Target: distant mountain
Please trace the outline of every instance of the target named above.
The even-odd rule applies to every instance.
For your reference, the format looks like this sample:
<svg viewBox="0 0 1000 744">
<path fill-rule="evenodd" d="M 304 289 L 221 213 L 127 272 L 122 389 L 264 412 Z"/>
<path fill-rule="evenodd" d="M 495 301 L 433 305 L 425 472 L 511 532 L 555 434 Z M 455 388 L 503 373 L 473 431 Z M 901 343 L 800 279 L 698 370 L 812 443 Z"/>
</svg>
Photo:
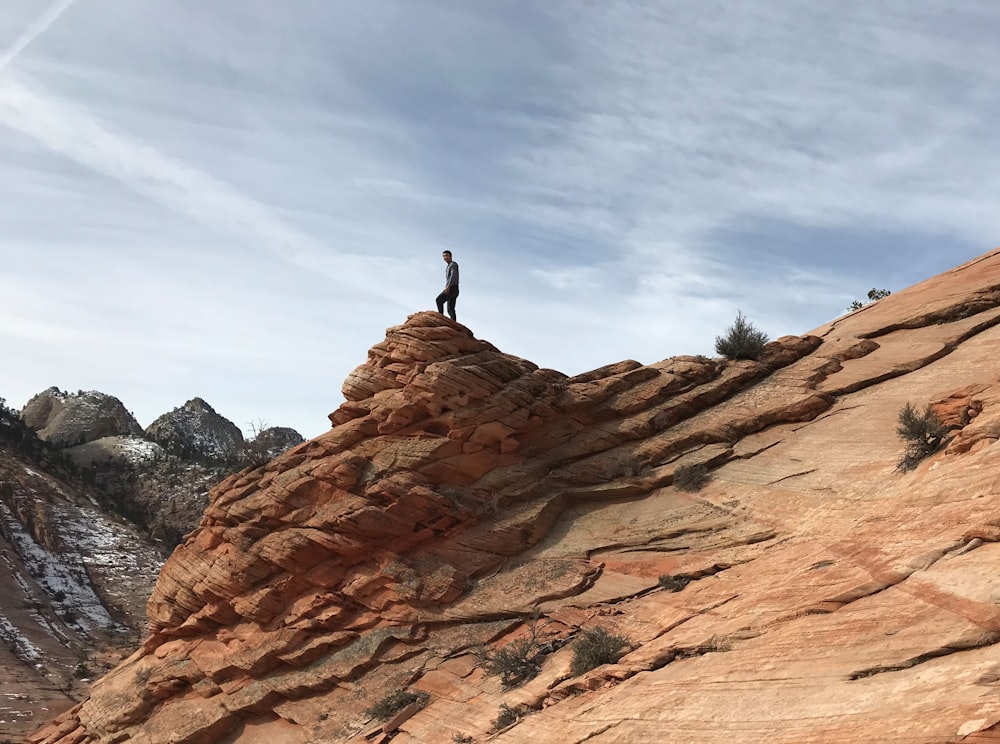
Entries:
<svg viewBox="0 0 1000 744">
<path fill-rule="evenodd" d="M 96 391 L 66 393 L 54 386 L 33 397 L 20 413 L 25 424 L 70 459 L 105 504 L 143 529 L 169 549 L 197 524 L 208 501 L 208 491 L 229 473 L 248 466 L 260 466 L 303 440 L 299 432 L 287 427 L 261 428 L 247 441 L 238 427 L 198 396 L 158 418 L 144 431 L 118 398 Z"/>
<path fill-rule="evenodd" d="M 254 440 L 267 450 L 274 457 L 292 447 L 302 443 L 304 439 L 295 429 L 287 427 L 270 427 L 259 432 Z"/>
<path fill-rule="evenodd" d="M 262 465 L 289 449 L 302 443 L 304 439 L 296 430 L 286 427 L 270 427 L 256 431 L 255 437 L 247 442 L 245 451 L 243 456 L 247 465 Z"/>
<path fill-rule="evenodd" d="M 235 424 L 220 415 L 203 399 L 196 397 L 156 419 L 145 431 L 146 438 L 161 445 L 166 451 L 187 459 L 202 459 L 224 462 L 236 460 L 239 454 L 245 447 L 244 435 Z"/>
<path fill-rule="evenodd" d="M 21 411 L 21 418 L 42 439 L 60 447 L 69 447 L 86 443 L 108 436 L 125 435 L 142 436 L 142 428 L 118 398 L 96 391 L 80 391 L 75 394 L 64 392 L 56 387 L 51 387 L 31 398 Z"/>
</svg>

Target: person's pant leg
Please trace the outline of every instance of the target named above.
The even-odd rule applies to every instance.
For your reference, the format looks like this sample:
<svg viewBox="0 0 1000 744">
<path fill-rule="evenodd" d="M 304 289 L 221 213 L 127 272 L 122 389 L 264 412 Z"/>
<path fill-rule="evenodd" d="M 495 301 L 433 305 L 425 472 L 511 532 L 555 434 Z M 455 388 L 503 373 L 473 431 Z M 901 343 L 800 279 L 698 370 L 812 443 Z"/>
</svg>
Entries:
<svg viewBox="0 0 1000 744">
<path fill-rule="evenodd" d="M 445 310 L 445 303 L 449 298 L 448 292 L 443 292 L 436 297 L 436 301 L 437 309 L 440 314 L 444 314 Z"/>
<path fill-rule="evenodd" d="M 455 307 L 459 292 L 459 288 L 454 286 L 448 297 L 447 307 L 449 316 L 452 320 L 457 321 Z"/>
</svg>

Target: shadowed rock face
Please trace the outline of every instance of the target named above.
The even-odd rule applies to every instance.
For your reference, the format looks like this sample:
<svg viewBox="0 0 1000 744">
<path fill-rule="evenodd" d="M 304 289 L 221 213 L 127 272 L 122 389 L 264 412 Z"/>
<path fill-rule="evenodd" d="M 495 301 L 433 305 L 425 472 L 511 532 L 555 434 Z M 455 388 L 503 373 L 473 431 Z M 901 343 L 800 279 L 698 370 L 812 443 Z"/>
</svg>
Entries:
<svg viewBox="0 0 1000 744">
<path fill-rule="evenodd" d="M 118 398 L 95 391 L 80 392 L 76 394 L 65 393 L 54 387 L 40 393 L 27 402 L 21 413 L 21 417 L 30 428 L 36 431 L 39 437 L 59 447 L 70 447 L 113 436 L 142 435 L 142 429 Z"/>
<path fill-rule="evenodd" d="M 166 563 L 148 606 L 152 632 L 141 650 L 94 686 L 91 698 L 34 735 L 32 742 L 434 742 L 488 738 L 501 703 L 527 713 L 494 742 L 684 742 L 985 741 L 999 737 L 1000 699 L 990 691 L 1000 677 L 999 547 L 1000 384 L 993 360 L 1000 357 L 1000 251 L 992 253 L 801 336 L 779 339 L 754 363 L 679 357 L 648 366 L 626 361 L 572 378 L 502 353 L 441 315 L 420 312 L 390 331 L 346 381 L 331 431 L 215 488 L 201 525 Z M 906 402 L 932 406 L 950 428 L 945 446 L 908 474 L 895 472 L 904 445 L 895 435 L 897 413 Z M 533 632 L 538 642 L 539 676 L 508 691 L 476 665 L 478 646 L 497 647 Z M 618 662 L 573 676 L 570 662 L 582 631 L 597 626 L 629 638 Z M 410 705 L 383 723 L 360 712 L 399 687 L 430 693 L 426 706 Z M 707 464 L 713 478 L 692 494 L 672 487 L 675 472 L 687 464 Z"/>
</svg>

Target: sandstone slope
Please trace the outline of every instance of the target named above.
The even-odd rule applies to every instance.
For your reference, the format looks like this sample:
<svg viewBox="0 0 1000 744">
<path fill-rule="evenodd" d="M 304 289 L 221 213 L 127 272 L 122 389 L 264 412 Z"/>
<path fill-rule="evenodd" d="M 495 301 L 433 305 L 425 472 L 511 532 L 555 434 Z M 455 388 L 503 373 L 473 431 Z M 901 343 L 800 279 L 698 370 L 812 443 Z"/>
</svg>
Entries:
<svg viewBox="0 0 1000 744">
<path fill-rule="evenodd" d="M 759 362 L 680 357 L 649 365 L 626 361 L 573 378 L 506 355 L 440 315 L 420 312 L 392 330 L 348 379 L 331 431 L 217 487 L 200 526 L 167 561 L 148 607 L 152 631 L 142 649 L 96 684 L 89 699 L 34 735 L 33 742 L 243 743 L 496 741 L 501 742 L 979 742 L 1000 740 L 1000 574 L 999 445 L 1000 255 L 997 251 L 801 336 L 779 339 Z M 950 428 L 945 447 L 908 473 L 895 472 L 904 445 L 895 435 L 897 412 L 907 402 L 933 405 Z M 533 630 L 540 642 L 538 677 L 506 690 L 477 664 L 478 647 L 499 648 Z M 618 662 L 572 675 L 573 640 L 596 626 L 629 638 Z M 390 692 L 403 688 L 429 696 L 383 722 L 363 712 Z M 671 484 L 676 469 L 688 463 L 707 463 L 713 478 L 699 493 L 681 492 Z M 523 715 L 499 733 L 492 730 L 502 704 Z"/>
</svg>

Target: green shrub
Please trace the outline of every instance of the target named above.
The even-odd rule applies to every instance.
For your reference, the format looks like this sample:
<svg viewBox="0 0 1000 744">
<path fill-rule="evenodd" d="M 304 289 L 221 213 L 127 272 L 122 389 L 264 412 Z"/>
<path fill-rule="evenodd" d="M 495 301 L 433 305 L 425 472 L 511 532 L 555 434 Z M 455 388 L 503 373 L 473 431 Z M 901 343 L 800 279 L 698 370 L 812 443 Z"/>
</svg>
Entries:
<svg viewBox="0 0 1000 744">
<path fill-rule="evenodd" d="M 742 359 L 755 360 L 759 358 L 768 340 L 768 334 L 758 329 L 746 319 L 742 312 L 739 312 L 733 324 L 726 330 L 725 335 L 716 337 L 715 348 L 717 353 L 732 360 Z"/>
<path fill-rule="evenodd" d="M 709 480 L 709 469 L 703 464 L 693 464 L 679 467 L 675 472 L 673 478 L 673 485 L 680 490 L 690 492 L 695 492 L 700 491 Z"/>
<path fill-rule="evenodd" d="M 501 705 L 497 717 L 493 722 L 493 730 L 496 732 L 503 730 L 517 721 L 523 714 L 520 710 L 511 708 L 506 703 Z"/>
<path fill-rule="evenodd" d="M 534 678 L 539 673 L 541 666 L 537 657 L 540 649 L 534 634 L 530 637 L 515 640 L 492 652 L 486 649 L 481 649 L 478 654 L 479 663 L 488 676 L 500 676 L 501 684 L 505 687 L 512 687 Z"/>
<path fill-rule="evenodd" d="M 573 658 L 571 664 L 571 672 L 574 676 L 582 674 L 601 665 L 616 661 L 621 650 L 630 644 L 626 637 L 611 634 L 602 627 L 583 630 L 580 637 L 573 644 Z"/>
<path fill-rule="evenodd" d="M 456 744 L 473 744 L 473 739 L 470 735 L 466 734 L 461 734 L 455 733 L 452 740 Z"/>
<path fill-rule="evenodd" d="M 856 300 L 852 302 L 848 309 L 852 311 L 860 309 L 871 303 L 884 298 L 891 294 L 890 290 L 872 288 L 867 294 L 868 302 L 863 302 Z"/>
<path fill-rule="evenodd" d="M 659 586 L 664 589 L 671 592 L 676 592 L 680 591 L 690 583 L 690 579 L 685 577 L 676 576 L 672 576 L 668 574 L 659 576 L 658 581 Z"/>
<path fill-rule="evenodd" d="M 928 406 L 921 412 L 908 401 L 899 412 L 896 434 L 907 443 L 904 454 L 897 465 L 897 470 L 904 472 L 914 469 L 920 461 L 938 449 L 942 443 L 946 430 L 932 409 Z"/>
<path fill-rule="evenodd" d="M 365 714 L 370 717 L 381 720 L 386 720 L 402 709 L 415 702 L 419 702 L 421 706 L 426 705 L 429 698 L 428 693 L 422 691 L 416 692 L 405 690 L 396 690 L 381 699 L 369 708 L 365 710 Z"/>
</svg>

